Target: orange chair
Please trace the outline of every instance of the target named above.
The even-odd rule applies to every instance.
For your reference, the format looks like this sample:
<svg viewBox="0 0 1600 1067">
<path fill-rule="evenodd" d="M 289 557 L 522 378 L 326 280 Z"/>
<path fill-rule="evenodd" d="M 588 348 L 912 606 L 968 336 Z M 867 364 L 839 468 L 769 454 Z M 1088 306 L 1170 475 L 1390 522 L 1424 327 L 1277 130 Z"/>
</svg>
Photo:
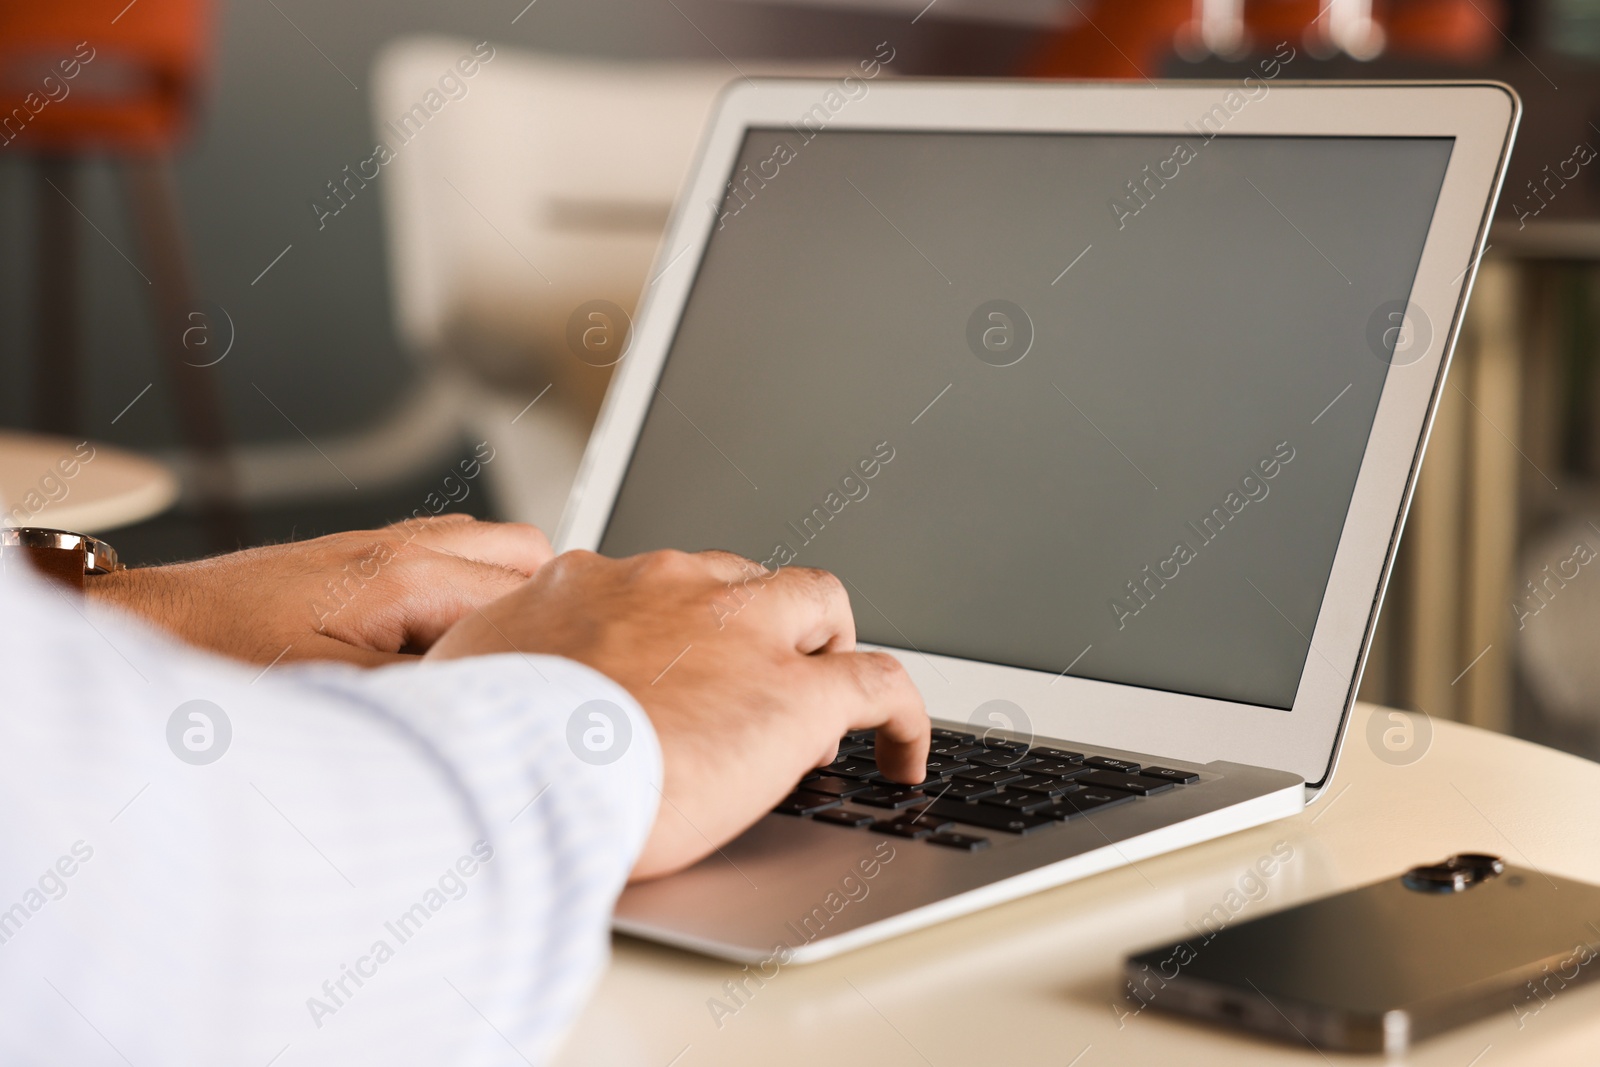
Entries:
<svg viewBox="0 0 1600 1067">
<path fill-rule="evenodd" d="M 1472 64 L 1483 61 L 1498 51 L 1507 8 L 1503 0 L 1388 0 L 1365 4 L 1334 0 L 1240 0 L 1216 3 L 1198 0 L 1081 0 L 1073 5 L 1081 18 L 1046 43 L 1023 72 L 1032 76 L 1131 79 L 1157 76 L 1174 53 L 1194 52 L 1200 45 L 1199 27 L 1210 20 L 1209 8 L 1216 8 L 1234 23 L 1239 45 L 1286 40 L 1312 47 L 1316 52 L 1337 50 L 1338 44 L 1327 39 L 1341 8 L 1354 8 L 1367 25 L 1376 25 L 1372 53 L 1363 49 L 1360 58 L 1371 58 L 1379 48 L 1391 56 Z"/>
<path fill-rule="evenodd" d="M 208 70 L 211 10 L 208 0 L 73 0 L 69 3 L 0 0 L 0 153 L 26 154 L 35 162 L 38 271 L 35 398 L 38 429 L 59 433 L 81 433 L 81 378 L 78 162 L 94 156 L 118 160 L 144 264 L 136 268 L 151 289 L 159 354 L 166 363 L 186 444 L 195 453 L 199 494 L 214 542 L 221 548 L 235 547 L 245 532 L 234 498 L 234 485 L 219 391 L 208 371 L 186 360 L 185 330 L 193 324 L 197 296 L 173 181 L 171 159 L 193 128 Z"/>
<path fill-rule="evenodd" d="M 1174 42 L 1191 21 L 1196 0 L 1100 0 L 1073 4 L 1079 20 L 1049 40 L 1023 71 L 1027 76 L 1051 78 L 1136 79 L 1156 76 L 1174 49 Z"/>
</svg>

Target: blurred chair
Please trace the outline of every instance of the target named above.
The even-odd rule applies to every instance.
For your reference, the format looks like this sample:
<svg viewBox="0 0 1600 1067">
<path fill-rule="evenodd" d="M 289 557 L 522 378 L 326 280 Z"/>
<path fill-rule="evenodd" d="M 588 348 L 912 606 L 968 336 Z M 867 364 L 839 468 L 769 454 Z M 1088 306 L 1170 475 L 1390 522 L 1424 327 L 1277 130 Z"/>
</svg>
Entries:
<svg viewBox="0 0 1600 1067">
<path fill-rule="evenodd" d="M 624 354 L 631 316 L 717 92 L 737 74 L 728 63 L 640 62 L 558 57 L 500 47 L 468 77 L 456 64 L 475 55 L 471 41 L 429 37 L 397 40 L 379 54 L 373 75 L 376 135 L 393 151 L 378 180 L 383 188 L 397 326 L 404 344 L 441 372 L 455 394 L 461 426 L 498 450 L 485 475 L 503 516 L 554 530 L 615 360 Z M 738 62 L 744 73 L 842 74 L 850 64 L 778 65 Z"/>
<path fill-rule="evenodd" d="M 220 548 L 236 547 L 245 531 L 237 508 L 221 401 L 214 379 L 186 359 L 185 337 L 196 309 L 196 292 L 169 160 L 192 128 L 208 66 L 211 5 L 205 0 L 80 0 L 67 4 L 30 4 L 13 1 L 0 3 L 0 150 L 33 156 L 37 175 L 37 303 L 35 402 L 38 429 L 65 434 L 81 433 L 81 378 L 77 182 L 80 162 L 106 156 L 117 160 L 148 274 L 158 354 L 165 361 L 212 541 Z"/>
<path fill-rule="evenodd" d="M 1073 5 L 1084 17 L 1051 37 L 1026 72 L 1041 77 L 1137 78 L 1162 76 L 1174 56 L 1194 61 L 1211 55 L 1234 60 L 1266 45 L 1285 40 L 1321 59 L 1341 54 L 1364 62 L 1381 54 L 1455 62 L 1476 62 L 1492 56 L 1502 43 L 1501 28 L 1507 19 L 1503 0 L 1344 0 L 1084 0 Z"/>
</svg>

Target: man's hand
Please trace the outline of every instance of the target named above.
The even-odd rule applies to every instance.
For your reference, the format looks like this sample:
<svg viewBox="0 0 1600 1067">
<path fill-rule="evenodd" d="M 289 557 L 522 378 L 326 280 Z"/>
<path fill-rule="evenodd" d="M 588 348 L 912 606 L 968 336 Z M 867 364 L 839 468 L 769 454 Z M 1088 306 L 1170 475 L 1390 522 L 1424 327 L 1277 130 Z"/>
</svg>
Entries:
<svg viewBox="0 0 1600 1067">
<path fill-rule="evenodd" d="M 663 875 L 690 865 L 741 832 L 789 792 L 804 772 L 832 760 L 840 737 L 848 730 L 877 727 L 877 761 L 889 777 L 905 783 L 923 780 L 930 728 L 922 700 L 899 662 L 886 653 L 855 651 L 855 630 L 847 595 L 837 579 L 822 571 L 789 567 L 774 573 L 734 554 L 662 551 L 616 561 L 585 552 L 568 552 L 542 567 L 533 580 L 481 611 L 466 616 L 434 645 L 426 658 L 441 659 L 513 651 L 564 656 L 600 670 L 626 688 L 649 714 L 660 740 L 665 768 L 661 811 L 632 876 L 637 879 Z"/>
<path fill-rule="evenodd" d="M 340 533 L 302 542 L 257 548 L 190 563 L 129 570 L 88 579 L 88 596 L 139 614 L 193 645 L 259 665 L 308 659 L 341 660 L 376 667 L 425 650 L 457 621 L 516 588 L 552 557 L 548 540 L 536 527 L 517 524 L 480 523 L 462 514 L 409 520 L 380 530 Z"/>
</svg>

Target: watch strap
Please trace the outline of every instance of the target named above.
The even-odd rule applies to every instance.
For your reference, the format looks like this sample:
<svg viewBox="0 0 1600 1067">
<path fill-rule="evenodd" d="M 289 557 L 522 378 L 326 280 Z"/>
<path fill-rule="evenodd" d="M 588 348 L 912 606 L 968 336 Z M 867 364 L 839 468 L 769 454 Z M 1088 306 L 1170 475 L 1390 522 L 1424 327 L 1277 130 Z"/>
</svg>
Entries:
<svg viewBox="0 0 1600 1067">
<path fill-rule="evenodd" d="M 30 547 L 24 551 L 39 572 L 48 578 L 82 591 L 85 587 L 87 555 L 82 548 L 58 548 Z"/>
<path fill-rule="evenodd" d="M 107 544 L 89 535 L 59 530 L 23 527 L 0 527 L 0 554 L 21 553 L 22 557 L 30 560 L 38 571 L 47 577 L 82 591 L 89 575 L 110 573 L 123 569 L 115 551 Z"/>
</svg>

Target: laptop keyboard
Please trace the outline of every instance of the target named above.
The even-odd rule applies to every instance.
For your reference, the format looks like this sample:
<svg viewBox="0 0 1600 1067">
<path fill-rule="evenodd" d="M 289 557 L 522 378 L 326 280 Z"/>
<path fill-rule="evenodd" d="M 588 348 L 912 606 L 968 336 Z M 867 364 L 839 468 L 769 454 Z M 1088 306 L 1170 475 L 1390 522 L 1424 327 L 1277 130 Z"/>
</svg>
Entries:
<svg viewBox="0 0 1600 1067">
<path fill-rule="evenodd" d="M 885 779 L 873 761 L 875 731 L 857 731 L 842 738 L 836 760 L 810 774 L 773 811 L 852 829 L 863 829 L 970 852 L 990 847 L 990 834 L 1027 835 L 1144 798 L 1197 783 L 1201 776 L 1191 771 L 1159 766 L 1146 766 L 1115 758 L 935 727 L 924 782 L 908 786 Z"/>
</svg>

